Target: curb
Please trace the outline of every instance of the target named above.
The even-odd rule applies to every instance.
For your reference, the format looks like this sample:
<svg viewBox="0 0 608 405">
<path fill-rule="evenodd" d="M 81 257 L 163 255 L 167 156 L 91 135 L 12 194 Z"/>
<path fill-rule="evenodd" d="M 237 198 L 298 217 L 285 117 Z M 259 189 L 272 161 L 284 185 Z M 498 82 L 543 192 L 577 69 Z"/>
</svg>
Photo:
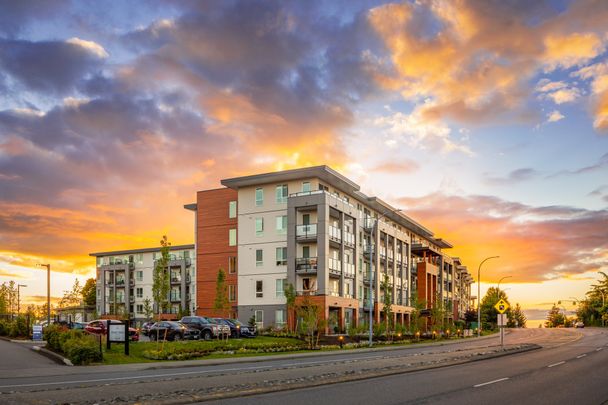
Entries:
<svg viewBox="0 0 608 405">
<path fill-rule="evenodd" d="M 69 366 L 73 366 L 72 362 L 68 359 L 56 353 L 39 346 L 34 346 L 33 345 L 32 350 L 52 360 L 59 364 Z"/>
</svg>

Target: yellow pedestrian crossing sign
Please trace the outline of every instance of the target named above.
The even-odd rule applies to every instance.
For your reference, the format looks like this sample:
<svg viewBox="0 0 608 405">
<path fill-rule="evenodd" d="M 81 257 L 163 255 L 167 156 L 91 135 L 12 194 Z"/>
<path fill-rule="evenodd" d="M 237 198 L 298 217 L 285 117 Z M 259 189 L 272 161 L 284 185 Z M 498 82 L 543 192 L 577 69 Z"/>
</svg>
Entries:
<svg viewBox="0 0 608 405">
<path fill-rule="evenodd" d="M 500 301 L 495 304 L 494 308 L 501 314 L 503 314 L 508 310 L 509 306 L 509 305 L 505 300 L 501 299 L 500 300 Z"/>
</svg>

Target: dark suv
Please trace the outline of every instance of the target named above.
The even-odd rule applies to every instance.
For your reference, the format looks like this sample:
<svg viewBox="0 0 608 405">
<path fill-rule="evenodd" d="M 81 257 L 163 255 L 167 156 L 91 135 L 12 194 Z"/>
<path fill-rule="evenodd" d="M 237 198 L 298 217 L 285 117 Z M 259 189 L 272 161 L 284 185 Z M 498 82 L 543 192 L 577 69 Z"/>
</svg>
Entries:
<svg viewBox="0 0 608 405">
<path fill-rule="evenodd" d="M 226 337 L 230 336 L 230 328 L 227 326 L 219 324 L 208 318 L 199 316 L 186 316 L 181 319 L 180 322 L 192 328 L 199 329 L 201 338 L 205 340 L 209 340 L 214 337 Z"/>
</svg>

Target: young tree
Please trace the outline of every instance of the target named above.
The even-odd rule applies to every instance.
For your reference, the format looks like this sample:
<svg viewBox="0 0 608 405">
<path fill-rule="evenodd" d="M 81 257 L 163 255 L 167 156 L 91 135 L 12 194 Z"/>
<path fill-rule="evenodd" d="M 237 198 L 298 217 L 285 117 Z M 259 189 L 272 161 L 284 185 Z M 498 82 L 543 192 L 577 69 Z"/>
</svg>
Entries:
<svg viewBox="0 0 608 405">
<path fill-rule="evenodd" d="M 214 300 L 213 309 L 219 313 L 221 317 L 226 317 L 226 312 L 229 312 L 230 306 L 227 289 L 226 280 L 226 275 L 224 269 L 220 268 L 217 275 L 216 282 L 216 295 Z"/>
<path fill-rule="evenodd" d="M 553 328 L 565 324 L 565 319 L 564 315 L 560 312 L 560 308 L 554 304 L 551 309 L 548 313 L 547 317 L 547 321 L 545 322 L 545 326 L 548 328 Z"/>
<path fill-rule="evenodd" d="M 150 298 L 146 297 L 144 300 L 143 307 L 144 315 L 147 321 L 151 320 L 153 316 L 153 306 L 152 306 Z"/>
<path fill-rule="evenodd" d="M 80 305 L 82 301 L 82 288 L 78 279 L 76 279 L 73 285 L 71 290 L 64 291 L 64 294 L 58 305 L 60 309 L 61 308 L 68 308 L 73 307 L 68 311 L 63 312 L 71 314 L 73 318 L 76 313 L 75 307 Z"/>
<path fill-rule="evenodd" d="M 509 320 L 508 327 L 516 327 L 525 328 L 526 326 L 527 319 L 520 306 L 519 303 L 516 303 L 515 307 L 509 314 Z"/>
<path fill-rule="evenodd" d="M 170 290 L 168 264 L 170 256 L 169 254 L 171 245 L 168 241 L 167 236 L 164 234 L 160 242 L 161 246 L 160 254 L 160 258 L 156 260 L 154 270 L 152 292 L 154 303 L 156 306 L 158 319 L 160 322 L 161 313 L 166 312 L 168 304 L 168 295 Z"/>
<path fill-rule="evenodd" d="M 96 280 L 93 278 L 88 278 L 81 290 L 82 297 L 84 304 L 88 306 L 92 306 L 96 304 Z"/>
<path fill-rule="evenodd" d="M 438 331 L 445 330 L 444 326 L 444 322 L 446 317 L 446 312 L 442 298 L 437 293 L 434 304 L 432 305 L 431 312 L 431 323 L 433 331 Z"/>
<path fill-rule="evenodd" d="M 297 316 L 301 319 L 300 326 L 301 331 L 305 336 L 310 350 L 317 347 L 321 329 L 325 328 L 326 322 L 321 309 L 318 305 L 311 301 L 309 297 L 305 296 L 303 300 L 296 310 Z"/>
<path fill-rule="evenodd" d="M 417 292 L 413 291 L 411 295 L 410 302 L 413 309 L 410 315 L 410 323 L 409 327 L 410 329 L 410 333 L 414 334 L 418 332 L 422 329 L 424 319 L 420 315 L 421 311 L 426 308 L 426 301 L 422 300 L 419 300 Z"/>
<path fill-rule="evenodd" d="M 392 299 L 392 288 L 389 283 L 389 277 L 385 272 L 381 287 L 384 291 L 383 298 L 383 309 L 385 320 L 385 329 L 387 337 L 392 341 L 392 332 L 391 334 L 393 324 Z"/>
</svg>

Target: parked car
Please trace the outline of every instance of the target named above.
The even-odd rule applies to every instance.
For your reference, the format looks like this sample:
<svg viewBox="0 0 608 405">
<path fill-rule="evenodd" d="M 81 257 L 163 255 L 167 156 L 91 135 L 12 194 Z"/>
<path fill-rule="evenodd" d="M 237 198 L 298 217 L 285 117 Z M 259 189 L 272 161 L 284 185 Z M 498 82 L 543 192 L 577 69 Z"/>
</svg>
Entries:
<svg viewBox="0 0 608 405">
<path fill-rule="evenodd" d="M 581 321 L 579 321 L 575 323 L 575 328 L 584 328 L 584 323 Z"/>
<path fill-rule="evenodd" d="M 200 316 L 186 316 L 181 319 L 180 322 L 192 328 L 194 328 L 200 331 L 200 335 L 202 339 L 209 340 L 216 337 L 226 337 L 230 336 L 230 327 L 223 325 L 219 324 L 213 320 L 209 318 Z"/>
<path fill-rule="evenodd" d="M 249 325 L 244 324 L 238 320 L 234 319 L 229 319 L 228 321 L 234 324 L 236 327 L 238 331 L 238 335 L 241 337 L 250 337 L 252 338 L 256 336 L 257 332 L 255 325 L 253 327 Z"/>
<path fill-rule="evenodd" d="M 154 325 L 155 323 L 154 321 L 151 321 L 143 323 L 140 329 L 141 333 L 145 336 L 148 336 L 150 327 Z"/>
<path fill-rule="evenodd" d="M 240 337 L 239 330 L 240 328 L 235 324 L 229 320 L 224 318 L 211 318 L 212 320 L 221 325 L 229 326 L 230 330 L 230 337 L 235 338 Z"/>
<path fill-rule="evenodd" d="M 200 339 L 200 333 L 197 329 L 188 327 L 188 326 L 180 322 L 172 321 L 160 321 L 150 327 L 148 333 L 150 340 L 154 341 L 158 339 L 163 340 L 175 341 L 180 340 L 196 340 Z"/>
<path fill-rule="evenodd" d="M 107 320 L 95 320 L 90 322 L 85 326 L 84 330 L 89 333 L 93 334 L 97 334 L 106 335 L 107 333 Z M 129 327 L 129 337 L 131 341 L 139 341 L 139 333 L 136 328 Z M 120 320 L 111 320 L 111 324 L 123 324 Z"/>
<path fill-rule="evenodd" d="M 87 323 L 79 322 L 73 322 L 68 326 L 72 329 L 84 330 L 87 325 Z"/>
</svg>

